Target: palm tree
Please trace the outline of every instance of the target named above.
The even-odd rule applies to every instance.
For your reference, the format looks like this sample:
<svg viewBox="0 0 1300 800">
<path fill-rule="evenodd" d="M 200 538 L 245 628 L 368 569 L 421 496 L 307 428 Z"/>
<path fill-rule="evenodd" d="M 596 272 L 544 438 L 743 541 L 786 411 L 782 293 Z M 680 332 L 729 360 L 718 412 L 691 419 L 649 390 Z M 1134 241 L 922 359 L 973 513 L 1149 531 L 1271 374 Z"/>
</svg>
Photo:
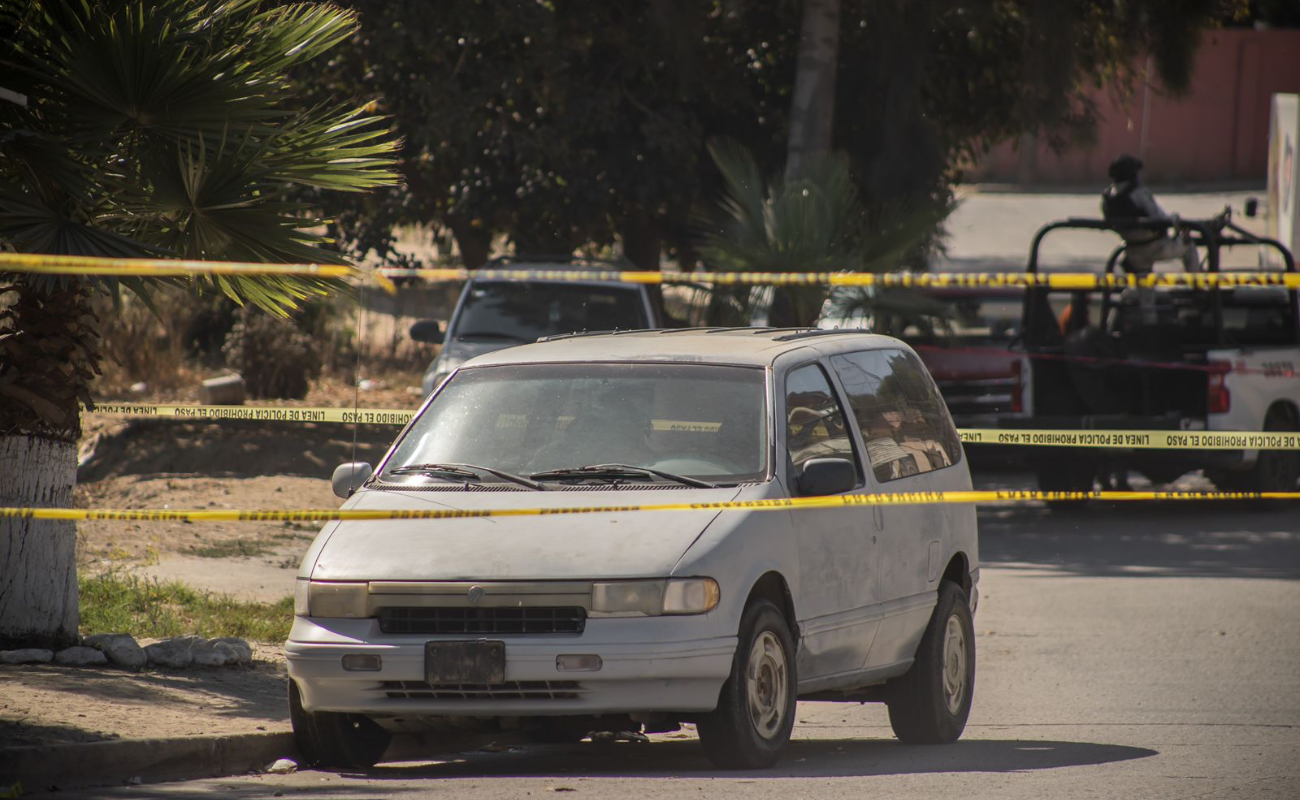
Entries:
<svg viewBox="0 0 1300 800">
<path fill-rule="evenodd" d="M 835 152 L 805 156 L 798 175 L 788 172 L 766 180 L 751 153 L 733 140 L 710 141 L 709 151 L 722 176 L 724 191 L 717 208 L 700 216 L 701 254 L 712 267 L 725 270 L 767 272 L 878 272 L 894 268 L 934 238 L 935 232 L 955 206 L 947 200 L 922 197 L 863 207 L 846 156 Z M 774 299 L 771 325 L 814 325 L 828 294 L 823 285 L 787 286 Z M 714 291 L 733 307 L 733 315 L 717 321 L 727 324 L 745 324 L 755 293 L 746 291 L 727 295 Z"/>
<path fill-rule="evenodd" d="M 17 252 L 129 257 L 150 256 L 274 262 L 344 262 L 312 228 L 322 223 L 315 208 L 295 198 L 300 189 L 358 191 L 395 182 L 393 135 L 362 105 L 303 106 L 296 102 L 292 73 L 357 31 L 356 15 L 322 3 L 284 4 L 262 0 L 18 0 L 0 5 L 0 27 L 9 32 L 0 43 L 0 83 L 26 103 L 0 102 L 0 247 Z M 147 299 L 151 289 L 164 282 L 199 292 L 219 292 L 282 316 L 336 287 L 326 281 L 292 276 L 111 279 L 0 273 L 0 506 L 71 506 L 81 403 L 90 405 L 89 385 L 101 360 L 90 296 L 125 288 Z M 74 640 L 78 625 L 73 523 L 13 519 L 0 521 L 0 647 L 17 643 L 58 645 Z"/>
</svg>

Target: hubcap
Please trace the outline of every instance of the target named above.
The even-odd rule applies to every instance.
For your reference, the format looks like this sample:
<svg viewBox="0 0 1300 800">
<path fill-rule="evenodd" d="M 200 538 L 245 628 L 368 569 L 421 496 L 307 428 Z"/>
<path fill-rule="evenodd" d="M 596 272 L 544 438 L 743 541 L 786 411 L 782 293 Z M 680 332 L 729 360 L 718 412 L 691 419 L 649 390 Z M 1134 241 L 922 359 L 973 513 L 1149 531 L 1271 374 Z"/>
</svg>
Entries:
<svg viewBox="0 0 1300 800">
<path fill-rule="evenodd" d="M 945 702 L 949 712 L 955 715 L 959 714 L 966 694 L 967 672 L 967 656 L 965 632 L 959 618 L 955 614 L 949 616 L 946 626 L 943 651 L 943 688 Z"/>
<path fill-rule="evenodd" d="M 763 631 L 754 641 L 748 660 L 746 679 L 749 710 L 755 731 L 764 739 L 773 739 L 782 728 L 786 711 L 789 690 L 786 657 L 778 639 L 772 631 Z"/>
</svg>

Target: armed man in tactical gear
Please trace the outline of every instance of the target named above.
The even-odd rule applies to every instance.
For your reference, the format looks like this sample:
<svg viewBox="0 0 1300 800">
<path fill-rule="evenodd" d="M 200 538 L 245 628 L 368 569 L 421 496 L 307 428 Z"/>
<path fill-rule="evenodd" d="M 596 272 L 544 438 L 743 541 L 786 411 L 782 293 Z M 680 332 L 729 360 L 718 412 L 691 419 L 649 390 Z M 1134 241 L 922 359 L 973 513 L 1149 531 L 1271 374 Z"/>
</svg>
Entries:
<svg viewBox="0 0 1300 800">
<path fill-rule="evenodd" d="M 1151 272 L 1155 261 L 1174 259 L 1181 259 L 1187 272 L 1199 272 L 1200 264 L 1196 248 L 1178 228 L 1178 215 L 1168 215 L 1158 204 L 1148 189 L 1140 184 L 1139 176 L 1144 162 L 1131 155 L 1125 154 L 1116 158 L 1109 167 L 1108 174 L 1113 182 L 1103 193 L 1101 206 L 1105 220 L 1116 224 L 1126 244 L 1124 264 L 1131 273 L 1144 274 Z M 1161 230 L 1138 227 L 1124 229 L 1120 223 L 1135 219 L 1167 219 L 1175 229 L 1173 237 Z"/>
</svg>

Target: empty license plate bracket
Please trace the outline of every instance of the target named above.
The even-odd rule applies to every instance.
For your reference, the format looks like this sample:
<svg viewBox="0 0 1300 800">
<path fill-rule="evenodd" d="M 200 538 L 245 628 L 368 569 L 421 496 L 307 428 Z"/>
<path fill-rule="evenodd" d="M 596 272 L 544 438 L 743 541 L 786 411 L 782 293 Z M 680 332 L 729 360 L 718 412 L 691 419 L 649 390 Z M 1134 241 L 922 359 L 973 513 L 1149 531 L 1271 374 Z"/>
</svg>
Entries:
<svg viewBox="0 0 1300 800">
<path fill-rule="evenodd" d="M 478 640 L 474 641 L 447 641 L 425 642 L 425 669 L 426 681 L 430 684 L 480 684 L 503 683 L 505 679 L 505 647 L 502 641 Z"/>
</svg>

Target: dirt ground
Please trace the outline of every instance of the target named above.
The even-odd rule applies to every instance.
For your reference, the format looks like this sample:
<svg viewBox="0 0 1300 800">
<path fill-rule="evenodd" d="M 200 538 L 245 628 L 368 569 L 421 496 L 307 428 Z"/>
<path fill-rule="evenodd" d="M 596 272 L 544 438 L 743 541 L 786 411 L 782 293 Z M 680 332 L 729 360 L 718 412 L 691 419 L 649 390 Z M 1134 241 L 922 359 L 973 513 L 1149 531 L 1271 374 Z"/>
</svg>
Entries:
<svg viewBox="0 0 1300 800">
<path fill-rule="evenodd" d="M 123 739 L 289 730 L 286 696 L 286 676 L 282 649 L 276 645 L 255 645 L 254 664 L 249 667 L 195 668 L 180 670 L 152 669 L 138 673 L 115 668 L 32 665 L 0 667 L 0 747 L 50 745 Z"/>
<path fill-rule="evenodd" d="M 354 460 L 354 426 L 341 424 L 294 424 L 246 421 L 200 422 L 128 419 L 91 413 L 85 416 L 76 501 L 79 508 L 274 509 L 337 508 L 340 502 L 331 492 L 329 478 L 336 464 Z M 279 643 L 256 644 L 253 667 L 130 670 L 39 665 L 0 666 L 0 747 L 204 734 L 288 730 L 284 657 Z M 112 570 L 171 580 L 249 600 L 272 602 L 291 594 L 298 563 L 320 525 L 301 523 L 148 523 L 89 521 L 78 527 L 78 569 L 82 575 Z M 375 387 L 359 394 L 361 407 L 413 408 L 419 400 L 417 371 L 378 376 Z M 357 426 L 355 433 L 355 459 L 374 462 L 381 457 L 399 430 L 392 426 Z M 320 380 L 306 399 L 284 404 L 351 407 L 354 399 L 349 380 Z M 197 402 L 197 391 L 141 394 L 112 398 L 137 402 Z"/>
</svg>

